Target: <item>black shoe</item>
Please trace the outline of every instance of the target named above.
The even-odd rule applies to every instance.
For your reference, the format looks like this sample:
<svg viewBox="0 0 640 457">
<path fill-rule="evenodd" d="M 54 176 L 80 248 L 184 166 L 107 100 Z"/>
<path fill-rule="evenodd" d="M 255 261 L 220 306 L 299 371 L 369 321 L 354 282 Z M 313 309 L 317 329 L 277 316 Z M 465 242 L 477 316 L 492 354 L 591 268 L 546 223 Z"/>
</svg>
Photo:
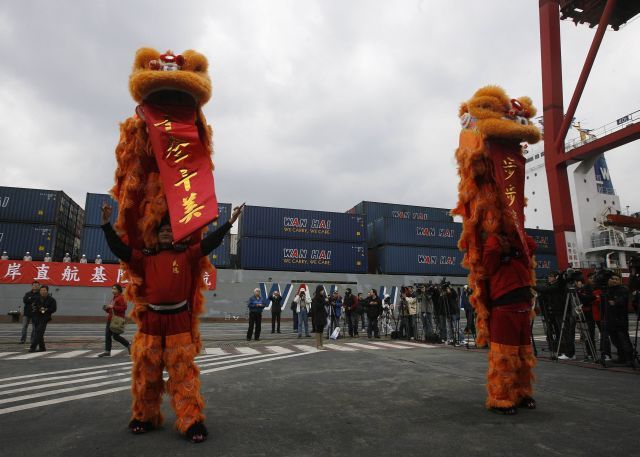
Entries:
<svg viewBox="0 0 640 457">
<path fill-rule="evenodd" d="M 247 337 L 247 341 L 251 341 L 251 340 L 250 336 L 248 339 Z"/>
<path fill-rule="evenodd" d="M 279 334 L 282 332 L 279 330 L 276 332 Z"/>
<path fill-rule="evenodd" d="M 259 338 L 255 338 L 255 341 L 259 341 L 261 339 Z"/>
<path fill-rule="evenodd" d="M 32 348 L 31 347 L 28 351 L 29 353 L 33 353 L 37 351 L 36 350 Z"/>
<path fill-rule="evenodd" d="M 24 344 L 27 342 L 25 341 L 20 341 L 19 344 Z"/>
<path fill-rule="evenodd" d="M 46 348 L 41 348 L 37 351 L 40 352 L 46 352 Z"/>
<path fill-rule="evenodd" d="M 99 354 L 98 357 L 109 357 L 111 356 L 110 351 L 106 351 L 104 352 Z"/>
<path fill-rule="evenodd" d="M 271 333 L 272 334 L 274 334 L 276 332 L 272 330 Z"/>
</svg>

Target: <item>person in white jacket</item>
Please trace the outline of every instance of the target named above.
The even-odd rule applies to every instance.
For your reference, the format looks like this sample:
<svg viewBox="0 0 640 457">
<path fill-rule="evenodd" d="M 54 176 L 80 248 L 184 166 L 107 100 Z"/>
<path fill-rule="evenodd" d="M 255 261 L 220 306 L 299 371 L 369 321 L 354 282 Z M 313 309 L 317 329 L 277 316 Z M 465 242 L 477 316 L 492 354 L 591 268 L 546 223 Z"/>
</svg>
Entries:
<svg viewBox="0 0 640 457">
<path fill-rule="evenodd" d="M 308 326 L 308 313 L 310 309 L 311 302 L 311 298 L 308 292 L 305 288 L 301 288 L 298 294 L 294 299 L 295 309 L 297 314 L 298 320 L 298 338 L 301 338 L 303 325 L 304 325 L 305 336 L 310 337 Z"/>
</svg>

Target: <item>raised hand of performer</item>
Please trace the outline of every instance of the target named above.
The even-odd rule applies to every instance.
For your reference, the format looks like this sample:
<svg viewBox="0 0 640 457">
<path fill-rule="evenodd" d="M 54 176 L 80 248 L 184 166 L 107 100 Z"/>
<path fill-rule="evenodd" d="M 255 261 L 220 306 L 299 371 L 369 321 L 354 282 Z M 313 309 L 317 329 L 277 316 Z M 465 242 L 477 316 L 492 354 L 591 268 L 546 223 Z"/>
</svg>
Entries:
<svg viewBox="0 0 640 457">
<path fill-rule="evenodd" d="M 102 206 L 101 210 L 102 214 L 101 213 L 102 218 L 101 219 L 102 225 L 108 223 L 111 217 L 113 209 L 111 205 L 110 205 L 105 202 Z"/>
<path fill-rule="evenodd" d="M 229 223 L 232 224 L 237 220 L 241 213 L 246 203 L 244 203 L 239 206 L 235 207 L 234 206 L 233 212 L 229 220 Z"/>
</svg>

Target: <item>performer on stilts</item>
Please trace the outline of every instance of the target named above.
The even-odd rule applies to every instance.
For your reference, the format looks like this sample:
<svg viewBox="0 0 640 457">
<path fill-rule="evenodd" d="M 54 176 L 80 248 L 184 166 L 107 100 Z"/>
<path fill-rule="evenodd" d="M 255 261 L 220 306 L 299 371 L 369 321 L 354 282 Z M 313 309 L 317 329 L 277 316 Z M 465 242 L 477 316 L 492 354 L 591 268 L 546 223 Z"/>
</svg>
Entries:
<svg viewBox="0 0 640 457">
<path fill-rule="evenodd" d="M 540 131 L 529 120 L 537 113 L 529 98 L 510 99 L 499 86 L 487 86 L 477 91 L 469 101 L 462 104 L 459 113 L 462 129 L 456 156 L 460 176 L 458 204 L 452 213 L 463 218 L 463 232 L 459 241 L 459 248 L 465 252 L 463 264 L 469 271 L 469 286 L 475 291 L 470 300 L 476 313 L 477 341 L 480 346 L 489 345 L 489 367 L 487 375 L 487 408 L 509 415 L 516 414 L 519 407 L 532 409 L 536 407 L 532 385 L 535 360 L 531 347 L 532 287 L 535 283 L 534 261 L 535 241 L 524 232 L 524 179 L 525 161 L 522 142 L 535 143 L 540 140 Z"/>
<path fill-rule="evenodd" d="M 201 291 L 206 285 L 205 276 L 214 272 L 207 255 L 219 245 L 241 212 L 241 207 L 236 207 L 228 222 L 204 238 L 206 226 L 219 217 L 213 175 L 211 128 L 207 124 L 201 108 L 211 97 L 211 84 L 207 73 L 208 63 L 204 56 L 192 50 L 177 56 L 170 51 L 162 54 L 148 47 L 137 51 L 129 83 L 130 92 L 138 105 L 135 115 L 121 124 L 119 144 L 116 149 L 117 163 L 116 182 L 111 192 L 118 203 L 119 210 L 115 229 L 109 224 L 112 208 L 103 206 L 103 229 L 110 248 L 120 259 L 128 279 L 126 298 L 135 304 L 131 316 L 139 326 L 131 347 L 132 366 L 132 416 L 129 427 L 134 434 L 145 433 L 159 426 L 163 419 L 160 409 L 163 391 L 168 391 L 176 417 L 176 428 L 190 440 L 197 443 L 205 440 L 209 432 L 204 424 L 204 402 L 200 392 L 199 371 L 193 360 L 202 349 L 198 317 L 204 309 L 204 297 Z M 170 377 L 165 384 L 162 375 L 165 368 Z"/>
</svg>

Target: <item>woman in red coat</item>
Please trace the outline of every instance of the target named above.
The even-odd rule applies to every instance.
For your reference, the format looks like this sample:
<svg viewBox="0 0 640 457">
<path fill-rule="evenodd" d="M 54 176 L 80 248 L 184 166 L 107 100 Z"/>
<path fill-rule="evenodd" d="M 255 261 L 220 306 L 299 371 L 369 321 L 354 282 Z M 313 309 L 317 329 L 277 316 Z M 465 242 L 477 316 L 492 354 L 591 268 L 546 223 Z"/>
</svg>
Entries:
<svg viewBox="0 0 640 457">
<path fill-rule="evenodd" d="M 124 318 L 127 308 L 127 303 L 122 294 L 122 288 L 119 284 L 115 284 L 112 288 L 113 297 L 110 303 L 102 308 L 107 314 L 107 320 L 105 334 L 105 351 L 98 356 L 101 357 L 107 357 L 111 355 L 112 338 L 114 339 L 124 346 L 130 354 L 130 343 L 125 338 L 118 334 L 113 333 L 110 328 L 111 321 L 114 315 Z"/>
</svg>

